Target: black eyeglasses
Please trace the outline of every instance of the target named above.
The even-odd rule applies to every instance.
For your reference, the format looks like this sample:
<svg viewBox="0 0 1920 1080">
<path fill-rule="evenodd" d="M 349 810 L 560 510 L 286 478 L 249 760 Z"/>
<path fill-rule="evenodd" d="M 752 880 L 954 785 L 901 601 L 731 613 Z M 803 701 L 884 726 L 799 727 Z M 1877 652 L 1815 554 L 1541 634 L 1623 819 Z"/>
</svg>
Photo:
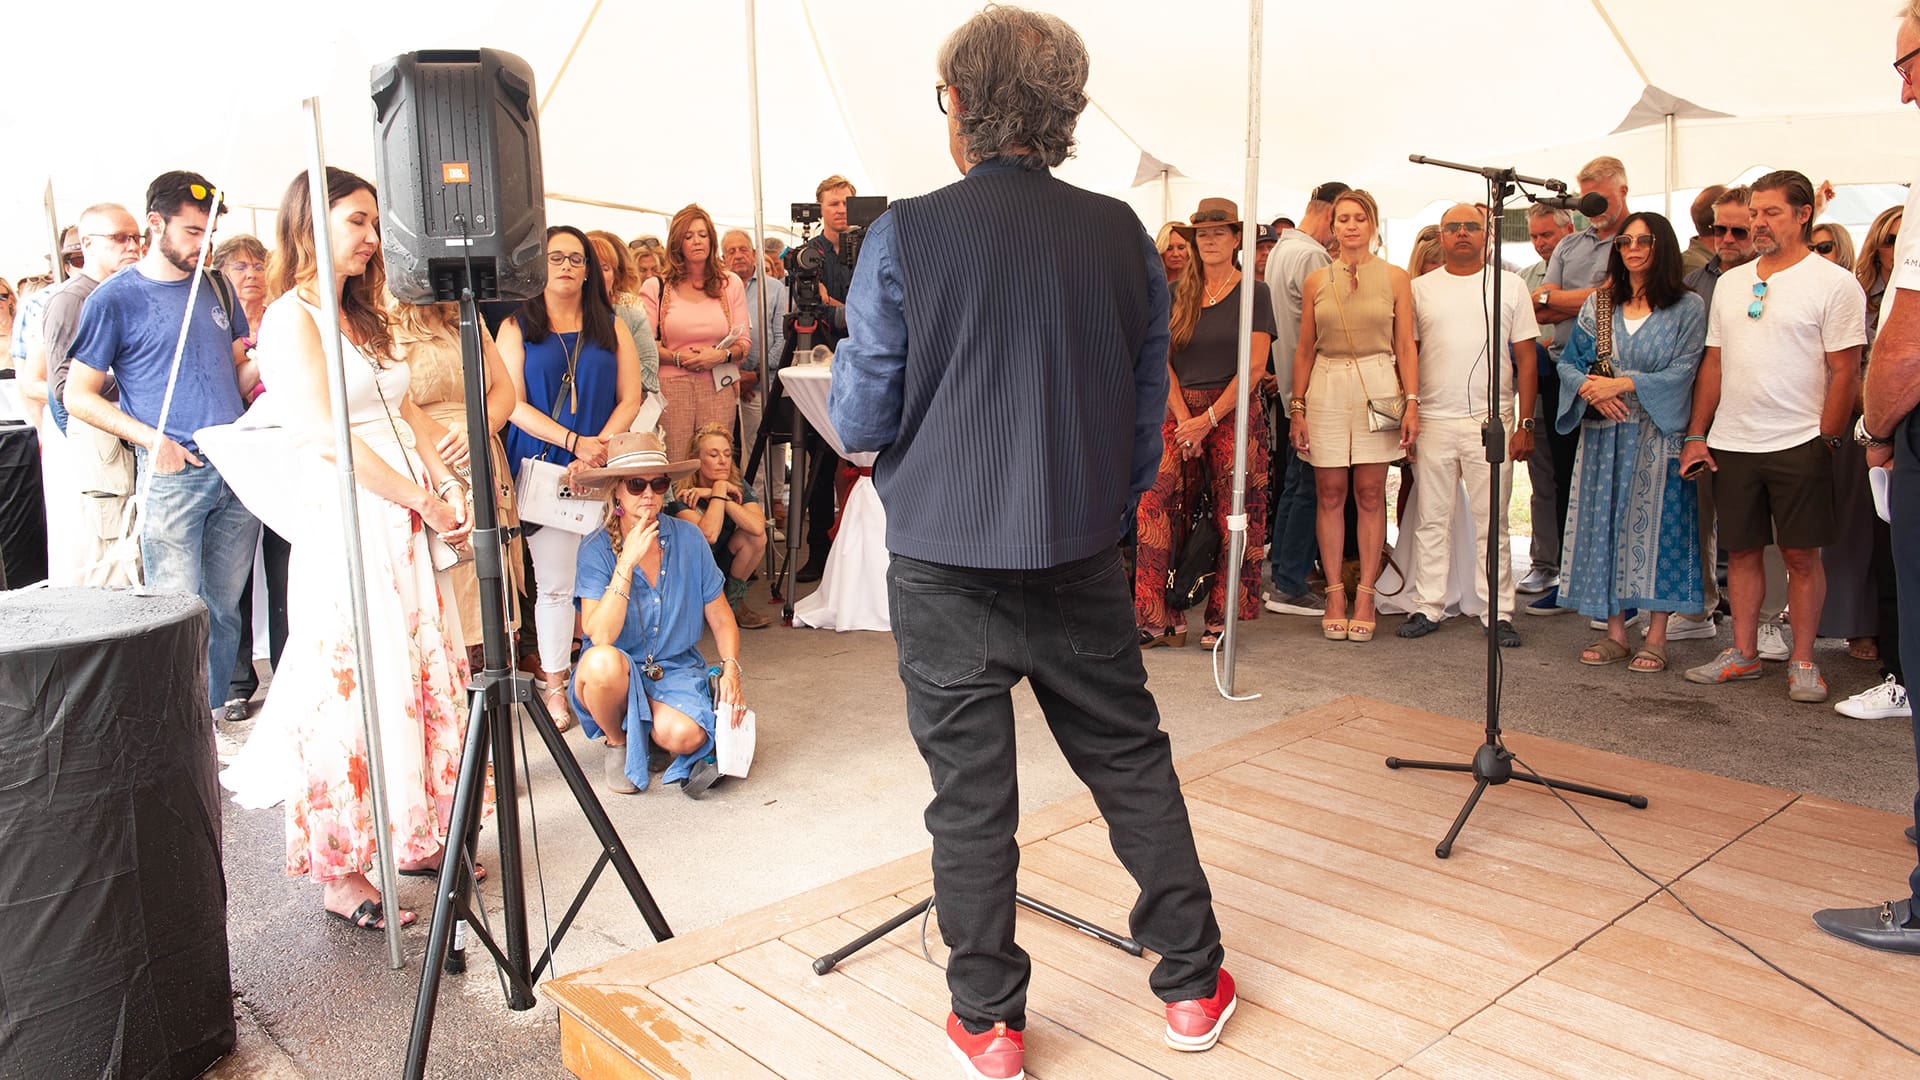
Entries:
<svg viewBox="0 0 1920 1080">
<path fill-rule="evenodd" d="M 1615 247 L 1623 251 L 1636 247 L 1652 249 L 1656 244 L 1656 237 L 1649 233 L 1629 235 L 1621 235 L 1614 238 L 1613 243 Z"/>
<path fill-rule="evenodd" d="M 1811 250 L 1818 254 L 1823 256 L 1831 254 L 1834 250 L 1836 246 L 1835 241 L 1828 240 L 1811 243 L 1809 246 Z"/>
<path fill-rule="evenodd" d="M 1730 234 L 1737 240 L 1746 240 L 1751 230 L 1746 227 L 1715 225 L 1711 227 L 1712 234 L 1720 238 L 1724 238 Z"/>
<path fill-rule="evenodd" d="M 1915 57 L 1920 55 L 1920 48 L 1916 48 L 1901 56 L 1893 62 L 1893 68 L 1900 77 L 1903 83 L 1911 83 L 1911 71 L 1910 66 Z"/>
<path fill-rule="evenodd" d="M 1470 235 L 1476 235 L 1484 231 L 1483 223 L 1476 221 L 1455 221 L 1443 223 L 1440 227 L 1442 232 L 1449 233 L 1457 233 L 1464 232 Z"/>
<path fill-rule="evenodd" d="M 556 252 L 548 252 L 547 259 L 550 265 L 556 266 L 569 265 L 577 268 L 583 266 L 586 260 L 584 255 L 579 253 Z"/>
<path fill-rule="evenodd" d="M 657 494 L 664 494 L 671 488 L 672 482 L 671 478 L 666 476 L 660 476 L 652 478 L 629 477 L 624 480 L 624 486 L 627 493 L 631 496 L 638 497 L 644 494 L 650 489 Z"/>
<path fill-rule="evenodd" d="M 120 246 L 131 246 L 137 244 L 141 239 L 141 234 L 137 233 L 118 233 L 106 234 L 98 233 L 82 234 L 86 237 L 109 240 Z"/>
<path fill-rule="evenodd" d="M 948 84 L 942 81 L 935 84 L 937 107 L 942 115 L 948 115 Z"/>
</svg>

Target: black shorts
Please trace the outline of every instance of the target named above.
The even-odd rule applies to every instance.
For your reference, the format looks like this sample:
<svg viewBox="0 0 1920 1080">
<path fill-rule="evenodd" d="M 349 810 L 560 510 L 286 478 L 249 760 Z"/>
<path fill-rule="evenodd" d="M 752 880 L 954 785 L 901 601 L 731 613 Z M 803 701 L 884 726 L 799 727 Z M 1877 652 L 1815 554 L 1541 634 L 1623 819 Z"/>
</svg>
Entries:
<svg viewBox="0 0 1920 1080">
<path fill-rule="evenodd" d="M 1785 549 L 1810 549 L 1823 547 L 1835 541 L 1837 528 L 1833 488 L 1832 452 L 1819 436 L 1801 445 L 1777 451 L 1754 453 L 1712 450 L 1717 469 L 1712 481 L 1721 547 L 1729 552 L 1758 549 L 1773 544 Z"/>
</svg>

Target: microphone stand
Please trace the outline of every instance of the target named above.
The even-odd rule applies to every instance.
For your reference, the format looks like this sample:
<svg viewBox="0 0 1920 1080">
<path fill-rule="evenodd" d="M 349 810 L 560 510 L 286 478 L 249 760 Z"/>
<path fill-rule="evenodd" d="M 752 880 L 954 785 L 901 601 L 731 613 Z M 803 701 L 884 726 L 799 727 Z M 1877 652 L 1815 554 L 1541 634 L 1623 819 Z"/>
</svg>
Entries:
<svg viewBox="0 0 1920 1080">
<path fill-rule="evenodd" d="M 1520 183 L 1564 192 L 1566 184 L 1553 180 L 1521 176 L 1511 168 L 1473 166 L 1412 155 L 1410 161 L 1481 175 L 1488 183 L 1487 203 L 1492 233 L 1492 314 L 1488 332 L 1488 374 L 1487 422 L 1483 430 L 1483 443 L 1488 464 L 1490 509 L 1485 572 L 1489 603 L 1487 630 L 1487 688 L 1485 738 L 1470 763 L 1407 760 L 1396 757 L 1385 758 L 1386 767 L 1471 773 L 1476 783 L 1447 833 L 1435 848 L 1436 858 L 1449 858 L 1454 843 L 1487 787 L 1516 780 L 1549 788 L 1625 803 L 1639 810 L 1648 807 L 1647 797 L 1513 771 L 1513 755 L 1504 745 L 1501 724 L 1502 661 L 1498 639 L 1500 570 L 1507 555 L 1501 527 L 1503 487 L 1499 469 L 1506 456 L 1507 437 L 1500 411 L 1500 373 L 1509 349 L 1502 328 L 1504 323 L 1501 292 L 1504 203 Z"/>
</svg>

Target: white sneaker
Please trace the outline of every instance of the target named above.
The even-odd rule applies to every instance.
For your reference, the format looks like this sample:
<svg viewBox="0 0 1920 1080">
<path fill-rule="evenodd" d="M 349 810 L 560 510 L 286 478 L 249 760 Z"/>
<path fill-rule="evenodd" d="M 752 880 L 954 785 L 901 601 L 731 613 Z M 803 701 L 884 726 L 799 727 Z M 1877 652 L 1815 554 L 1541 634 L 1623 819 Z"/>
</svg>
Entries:
<svg viewBox="0 0 1920 1080">
<path fill-rule="evenodd" d="M 1681 614 L 1674 614 L 1668 619 L 1667 640 L 1700 640 L 1711 639 L 1717 636 L 1717 627 L 1713 613 L 1708 613 L 1698 620 Z"/>
<path fill-rule="evenodd" d="M 1792 655 L 1788 629 L 1777 622 L 1765 622 L 1760 627 L 1758 633 L 1757 655 L 1763 660 L 1777 662 L 1786 661 Z"/>
<path fill-rule="evenodd" d="M 1834 710 L 1844 716 L 1859 719 L 1907 718 L 1911 716 L 1911 709 L 1906 692 L 1890 674 L 1883 682 L 1834 704 Z"/>
</svg>

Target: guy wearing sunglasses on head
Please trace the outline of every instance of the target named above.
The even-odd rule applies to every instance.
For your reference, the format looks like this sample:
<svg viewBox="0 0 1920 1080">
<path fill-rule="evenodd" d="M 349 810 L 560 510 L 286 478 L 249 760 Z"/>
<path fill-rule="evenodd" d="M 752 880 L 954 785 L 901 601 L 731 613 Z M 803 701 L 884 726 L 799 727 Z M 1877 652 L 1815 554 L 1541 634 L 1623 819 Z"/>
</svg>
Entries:
<svg viewBox="0 0 1920 1080">
<path fill-rule="evenodd" d="M 1782 169 L 1751 184 L 1751 238 L 1759 259 L 1723 273 L 1710 308 L 1705 352 L 1695 384 L 1692 413 L 1680 460 L 1682 477 L 1712 471 L 1720 542 L 1729 552 L 1728 590 L 1734 625 L 1734 645 L 1710 662 L 1687 671 L 1687 680 L 1708 685 L 1760 677 L 1759 618 L 1765 590 L 1764 548 L 1775 543 L 1786 565 L 1793 640 L 1789 664 L 1789 698 L 1804 702 L 1825 702 L 1828 689 L 1812 657 L 1826 586 L 1819 549 L 1836 538 L 1831 455 L 1844 436 L 1859 392 L 1859 352 L 1865 341 L 1865 295 L 1854 275 L 1808 251 L 1814 187 L 1802 173 Z"/>
<path fill-rule="evenodd" d="M 241 342 L 250 332 L 239 306 L 221 304 L 215 289 L 197 273 L 204 239 L 219 212 L 211 183 L 196 173 L 174 171 L 158 176 L 146 190 L 147 223 L 156 230 L 149 252 L 129 270 L 102 282 L 86 300 L 72 351 L 64 402 L 71 416 L 135 445 L 138 483 L 149 486 L 140 524 L 142 564 L 149 587 L 197 593 L 209 608 L 209 704 L 223 703 L 239 639 L 239 598 L 252 564 L 260 527 L 214 467 L 196 455 L 195 431 L 235 421 L 245 411 L 244 396 L 258 380 Z M 103 397 L 110 373 L 121 391 L 118 407 Z M 170 404 L 164 406 L 177 350 L 180 362 Z"/>
</svg>

